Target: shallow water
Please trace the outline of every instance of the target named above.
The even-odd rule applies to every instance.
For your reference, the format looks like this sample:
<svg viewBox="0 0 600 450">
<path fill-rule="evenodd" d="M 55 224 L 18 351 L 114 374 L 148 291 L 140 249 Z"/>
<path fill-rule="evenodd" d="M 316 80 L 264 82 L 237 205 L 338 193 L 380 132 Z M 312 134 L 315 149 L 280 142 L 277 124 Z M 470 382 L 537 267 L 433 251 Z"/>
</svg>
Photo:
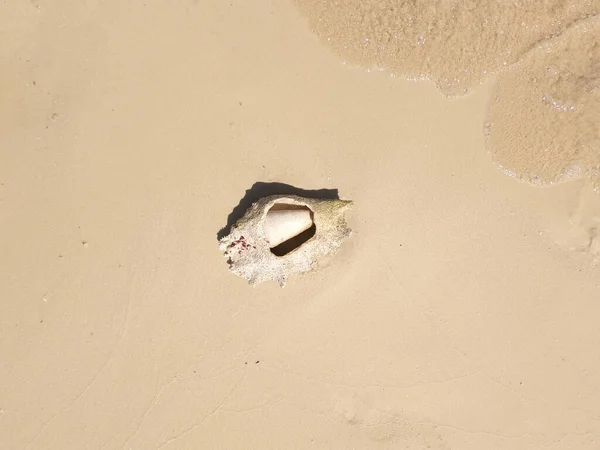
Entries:
<svg viewBox="0 0 600 450">
<path fill-rule="evenodd" d="M 490 104 L 486 134 L 486 143 L 494 158 L 503 169 L 518 178 L 535 185 L 548 185 L 585 177 L 591 178 L 598 188 L 598 176 L 600 162 L 600 17 L 596 16 L 577 25 L 559 37 L 544 43 L 524 56 L 522 60 L 500 75 Z"/>
<path fill-rule="evenodd" d="M 307 16 L 314 31 L 344 60 L 370 70 L 381 69 L 411 79 L 421 78 L 433 80 L 442 92 L 449 96 L 464 95 L 491 75 L 498 75 L 499 79 L 491 103 L 486 127 L 487 145 L 497 163 L 507 173 L 521 180 L 537 185 L 549 185 L 568 180 L 584 177 L 598 178 L 600 159 L 599 140 L 600 94 L 598 89 L 600 68 L 598 19 L 595 15 L 600 11 L 600 1 L 575 2 L 552 0 L 529 2 L 428 1 L 372 0 L 352 0 L 341 2 L 329 0 L 296 0 L 299 9 Z"/>
</svg>

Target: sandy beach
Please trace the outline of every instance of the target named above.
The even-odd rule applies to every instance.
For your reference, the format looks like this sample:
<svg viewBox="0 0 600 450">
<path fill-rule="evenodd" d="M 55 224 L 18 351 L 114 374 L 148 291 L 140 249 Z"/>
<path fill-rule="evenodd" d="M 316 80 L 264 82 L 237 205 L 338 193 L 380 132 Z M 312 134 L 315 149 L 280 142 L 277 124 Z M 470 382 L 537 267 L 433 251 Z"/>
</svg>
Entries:
<svg viewBox="0 0 600 450">
<path fill-rule="evenodd" d="M 545 25 L 555 42 L 535 33 L 516 34 L 521 53 L 504 65 L 502 58 L 484 57 L 466 84 L 451 81 L 459 67 L 429 64 L 421 54 L 402 70 L 394 60 L 410 50 L 391 46 L 384 52 L 362 51 L 361 37 L 348 37 L 355 23 L 328 12 L 325 0 L 133 1 L 66 0 L 58 2 L 8 0 L 0 4 L 0 250 L 0 449 L 84 449 L 222 449 L 597 450 L 600 446 L 600 326 L 600 275 L 599 110 L 598 3 L 589 2 L 557 27 L 553 18 Z M 282 183 L 306 190 L 336 189 L 340 198 L 355 202 L 347 218 L 353 234 L 319 271 L 291 276 L 284 288 L 269 282 L 254 287 L 230 271 L 216 240 L 231 212 L 257 183 Z M 558 72 L 576 74 L 554 83 L 538 75 L 547 64 L 547 54 Z M 536 89 L 564 100 L 565 109 L 544 109 Z M 363 31 L 385 30 L 387 8 Z M 347 36 L 349 45 L 327 44 L 327 36 Z M 460 58 L 492 51 L 486 42 Z M 436 43 L 454 34 L 430 34 Z"/>
</svg>

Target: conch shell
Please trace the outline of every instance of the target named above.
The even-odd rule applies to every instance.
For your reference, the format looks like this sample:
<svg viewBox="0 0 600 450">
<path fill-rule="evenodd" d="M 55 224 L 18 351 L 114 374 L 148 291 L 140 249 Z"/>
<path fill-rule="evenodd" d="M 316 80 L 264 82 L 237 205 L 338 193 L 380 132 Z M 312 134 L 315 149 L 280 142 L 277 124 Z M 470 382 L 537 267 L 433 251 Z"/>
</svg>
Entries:
<svg viewBox="0 0 600 450">
<path fill-rule="evenodd" d="M 336 253 L 342 242 L 351 232 L 346 223 L 344 214 L 352 204 L 352 201 L 307 198 L 291 195 L 275 195 L 259 199 L 245 212 L 244 216 L 232 226 L 230 234 L 219 240 L 219 247 L 228 261 L 231 271 L 240 276 L 246 278 L 253 286 L 265 281 L 274 280 L 283 288 L 290 274 L 307 272 L 315 268 L 319 259 Z"/>
</svg>

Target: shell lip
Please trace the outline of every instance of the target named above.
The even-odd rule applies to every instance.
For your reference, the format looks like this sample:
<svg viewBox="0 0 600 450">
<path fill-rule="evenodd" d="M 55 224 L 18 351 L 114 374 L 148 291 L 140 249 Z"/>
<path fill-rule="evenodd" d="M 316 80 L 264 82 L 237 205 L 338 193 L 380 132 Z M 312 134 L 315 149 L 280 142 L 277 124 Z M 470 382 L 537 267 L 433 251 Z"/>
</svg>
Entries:
<svg viewBox="0 0 600 450">
<path fill-rule="evenodd" d="M 278 258 L 282 258 L 296 252 L 302 247 L 315 238 L 317 231 L 315 220 L 315 212 L 309 203 L 300 199 L 285 197 L 278 197 L 267 203 L 264 207 L 258 226 L 258 233 L 260 238 L 272 254 Z M 305 209 L 309 211 L 310 217 L 312 224 L 308 229 L 304 230 L 299 233 L 272 247 L 270 246 L 266 236 L 265 225 L 267 214 L 277 205 L 286 205 L 300 207 L 297 209 Z"/>
<path fill-rule="evenodd" d="M 308 208 L 311 214 L 311 218 L 314 224 L 314 212 L 312 208 L 305 202 L 296 199 L 292 197 L 284 197 L 272 196 L 277 198 L 272 199 L 264 206 L 258 226 L 260 236 L 266 240 L 264 229 L 264 224 L 266 216 L 273 206 L 277 204 L 289 204 L 299 206 L 304 206 Z"/>
</svg>

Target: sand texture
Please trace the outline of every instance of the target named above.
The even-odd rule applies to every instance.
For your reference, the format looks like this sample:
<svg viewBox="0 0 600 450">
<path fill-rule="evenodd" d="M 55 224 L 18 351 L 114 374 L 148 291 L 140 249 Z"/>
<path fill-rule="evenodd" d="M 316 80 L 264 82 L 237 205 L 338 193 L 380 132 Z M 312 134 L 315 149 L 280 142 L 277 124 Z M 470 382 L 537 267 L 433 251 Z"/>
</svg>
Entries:
<svg viewBox="0 0 600 450">
<path fill-rule="evenodd" d="M 347 8 L 372 5 L 371 20 L 322 0 L 194 1 L 6 0 L 0 6 L 0 448 L 12 450 L 228 449 L 597 450 L 600 446 L 600 326 L 600 196 L 593 187 L 597 127 L 597 3 L 590 2 L 532 1 L 494 16 L 482 2 L 370 2 L 347 1 Z M 352 235 L 320 270 L 290 276 L 284 289 L 270 281 L 253 287 L 230 271 L 217 242 L 224 229 L 261 195 L 301 195 L 301 188 L 323 197 L 353 200 L 347 219 Z M 357 48 L 363 29 L 389 40 L 390 18 L 411 16 L 435 44 L 426 56 L 394 42 L 380 52 Z M 555 93 L 561 105 L 575 105 L 576 112 L 544 109 L 538 93 Z M 555 83 L 538 75 L 545 63 L 566 75 Z M 347 47 L 327 43 L 327 32 L 350 39 Z M 403 37 L 423 35 L 402 25 Z M 387 71 L 364 70 L 374 65 L 389 66 Z M 529 24 L 517 32 L 514 21 Z"/>
</svg>

